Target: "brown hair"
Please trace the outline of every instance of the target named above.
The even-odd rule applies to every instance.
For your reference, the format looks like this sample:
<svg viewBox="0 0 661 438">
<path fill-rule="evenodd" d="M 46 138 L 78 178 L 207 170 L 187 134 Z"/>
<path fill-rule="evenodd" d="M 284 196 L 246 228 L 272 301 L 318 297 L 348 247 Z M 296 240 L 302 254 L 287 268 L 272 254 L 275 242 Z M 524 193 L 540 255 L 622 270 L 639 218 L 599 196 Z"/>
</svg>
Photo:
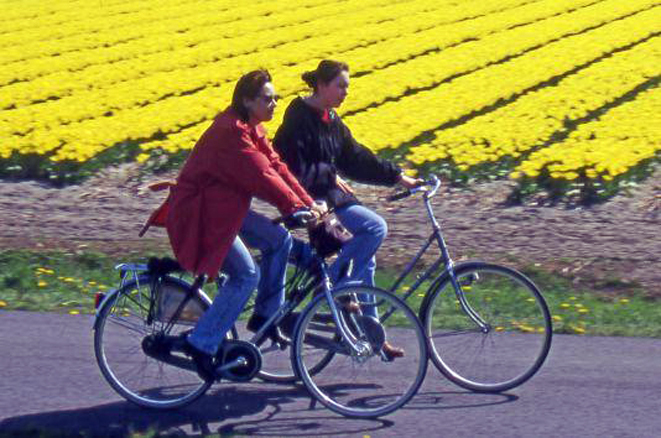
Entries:
<svg viewBox="0 0 661 438">
<path fill-rule="evenodd" d="M 250 72 L 244 75 L 237 81 L 232 98 L 231 108 L 235 111 L 244 122 L 247 122 L 249 118 L 249 111 L 245 106 L 243 100 L 247 99 L 251 100 L 258 96 L 264 85 L 265 84 L 272 81 L 270 73 L 264 69 L 259 69 Z"/>
<path fill-rule="evenodd" d="M 311 88 L 316 92 L 318 88 L 318 84 L 321 82 L 327 84 L 337 77 L 343 71 L 349 72 L 349 68 L 347 64 L 343 62 L 331 60 L 322 60 L 314 71 L 305 72 L 302 76 L 302 78 L 307 84 Z"/>
</svg>

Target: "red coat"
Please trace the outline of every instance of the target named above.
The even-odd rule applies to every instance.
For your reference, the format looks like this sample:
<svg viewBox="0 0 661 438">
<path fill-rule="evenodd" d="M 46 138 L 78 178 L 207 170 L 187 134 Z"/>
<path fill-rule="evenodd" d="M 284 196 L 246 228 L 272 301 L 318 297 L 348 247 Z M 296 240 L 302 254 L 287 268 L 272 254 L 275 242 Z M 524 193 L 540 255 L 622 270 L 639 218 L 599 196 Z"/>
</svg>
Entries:
<svg viewBox="0 0 661 438">
<path fill-rule="evenodd" d="M 233 110 L 229 109 L 219 115 L 198 141 L 183 167 L 164 204 L 152 214 L 146 226 L 153 225 L 165 225 L 175 256 L 182 267 L 196 274 L 204 273 L 213 278 L 217 275 L 249 209 L 251 198 L 255 196 L 275 206 L 285 216 L 303 207 L 312 205 L 312 200 L 273 149 L 261 125 L 254 127 L 241 121 Z"/>
</svg>

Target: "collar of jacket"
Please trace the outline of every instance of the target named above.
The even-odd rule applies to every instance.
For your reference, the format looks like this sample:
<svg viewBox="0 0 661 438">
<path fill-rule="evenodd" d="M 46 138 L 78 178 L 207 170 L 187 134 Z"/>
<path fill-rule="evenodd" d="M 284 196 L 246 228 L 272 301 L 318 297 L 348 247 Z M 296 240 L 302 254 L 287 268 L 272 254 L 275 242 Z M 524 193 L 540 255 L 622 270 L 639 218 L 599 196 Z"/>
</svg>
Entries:
<svg viewBox="0 0 661 438">
<path fill-rule="evenodd" d="M 299 96 L 292 102 L 297 112 L 301 111 L 305 113 L 310 117 L 324 125 L 328 125 L 334 122 L 337 117 L 337 114 L 334 109 L 327 110 L 328 118 L 328 122 L 323 120 L 324 115 L 324 111 L 316 108 L 306 103 L 303 97 Z"/>
<path fill-rule="evenodd" d="M 247 132 L 252 136 L 258 139 L 266 138 L 266 130 L 261 123 L 255 126 L 243 121 L 231 107 L 229 107 L 219 115 L 217 119 L 220 124 L 226 126 L 237 126 L 241 130 Z"/>
</svg>

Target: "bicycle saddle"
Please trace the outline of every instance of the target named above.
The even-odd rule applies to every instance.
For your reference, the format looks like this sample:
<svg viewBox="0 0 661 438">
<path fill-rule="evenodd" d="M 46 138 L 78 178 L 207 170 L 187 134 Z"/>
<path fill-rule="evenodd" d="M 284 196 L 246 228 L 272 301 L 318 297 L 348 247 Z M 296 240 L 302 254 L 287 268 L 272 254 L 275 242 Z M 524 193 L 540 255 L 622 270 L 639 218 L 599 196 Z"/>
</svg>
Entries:
<svg viewBox="0 0 661 438">
<path fill-rule="evenodd" d="M 148 262 L 147 266 L 150 273 L 158 277 L 165 276 L 173 272 L 184 272 L 185 270 L 181 267 L 177 261 L 171 258 L 167 257 L 161 258 L 151 257 Z"/>
</svg>

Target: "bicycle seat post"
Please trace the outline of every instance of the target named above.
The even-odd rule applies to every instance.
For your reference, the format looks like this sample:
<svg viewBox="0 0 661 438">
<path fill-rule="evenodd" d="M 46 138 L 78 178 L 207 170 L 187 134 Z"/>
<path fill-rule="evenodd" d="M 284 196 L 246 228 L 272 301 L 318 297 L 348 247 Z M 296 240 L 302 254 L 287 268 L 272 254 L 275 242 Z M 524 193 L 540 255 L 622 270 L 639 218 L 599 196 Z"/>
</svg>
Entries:
<svg viewBox="0 0 661 438">
<path fill-rule="evenodd" d="M 196 277 L 196 278 L 194 282 L 190 288 L 194 291 L 202 287 L 206 281 L 207 279 L 207 275 L 205 274 L 201 274 Z"/>
</svg>

